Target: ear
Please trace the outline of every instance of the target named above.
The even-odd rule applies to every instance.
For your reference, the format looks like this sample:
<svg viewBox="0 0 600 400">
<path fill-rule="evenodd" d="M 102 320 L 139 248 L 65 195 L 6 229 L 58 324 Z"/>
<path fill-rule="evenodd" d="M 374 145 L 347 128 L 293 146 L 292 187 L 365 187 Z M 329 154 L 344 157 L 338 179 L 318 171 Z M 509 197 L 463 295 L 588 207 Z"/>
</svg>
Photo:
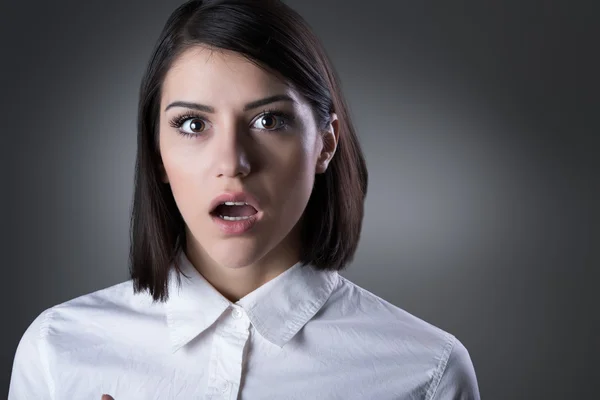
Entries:
<svg viewBox="0 0 600 400">
<path fill-rule="evenodd" d="M 321 136 L 323 145 L 317 160 L 316 169 L 316 173 L 320 174 L 325 172 L 336 151 L 339 138 L 339 121 L 336 113 L 331 114 L 330 122 L 325 131 L 323 131 Z"/>
</svg>

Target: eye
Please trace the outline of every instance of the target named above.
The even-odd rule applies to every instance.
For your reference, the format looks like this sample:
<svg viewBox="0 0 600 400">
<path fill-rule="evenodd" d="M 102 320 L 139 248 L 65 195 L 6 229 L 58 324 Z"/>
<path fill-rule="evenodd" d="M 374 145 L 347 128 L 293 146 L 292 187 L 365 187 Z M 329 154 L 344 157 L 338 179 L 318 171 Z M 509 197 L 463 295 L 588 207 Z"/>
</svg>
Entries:
<svg viewBox="0 0 600 400">
<path fill-rule="evenodd" d="M 263 130 L 267 130 L 271 131 L 280 129 L 286 126 L 286 118 L 282 114 L 274 112 L 266 112 L 261 115 L 257 118 L 253 124 L 254 128 Z"/>
<path fill-rule="evenodd" d="M 190 134 L 196 134 L 201 133 L 207 129 L 207 123 L 203 120 L 199 118 L 188 118 L 182 122 L 180 127 L 183 133 Z"/>
<path fill-rule="evenodd" d="M 206 120 L 200 116 L 192 113 L 186 113 L 186 114 L 173 118 L 170 122 L 170 126 L 177 129 L 179 133 L 185 136 L 198 136 L 209 128 L 210 124 Z"/>
</svg>

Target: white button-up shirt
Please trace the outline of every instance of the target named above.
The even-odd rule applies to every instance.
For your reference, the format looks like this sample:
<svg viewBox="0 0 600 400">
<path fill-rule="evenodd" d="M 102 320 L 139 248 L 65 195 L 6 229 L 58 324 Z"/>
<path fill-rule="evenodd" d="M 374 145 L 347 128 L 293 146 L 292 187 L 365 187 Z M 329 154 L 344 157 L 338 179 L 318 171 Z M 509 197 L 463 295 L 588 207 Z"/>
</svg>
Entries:
<svg viewBox="0 0 600 400">
<path fill-rule="evenodd" d="M 182 252 L 182 268 L 189 279 L 181 277 L 181 287 L 177 286 L 176 271 L 172 268 L 169 283 L 169 299 L 166 303 L 154 302 L 148 293 L 134 294 L 131 280 L 76 298 L 45 310 L 34 320 L 22 336 L 15 355 L 8 400 L 100 400 L 102 393 L 110 394 L 117 400 L 184 399 L 242 400 L 373 399 L 480 399 L 473 365 L 467 350 L 454 336 L 412 315 L 358 286 L 336 272 L 317 271 L 309 265 L 297 264 L 234 303 L 225 298 L 197 271 Z"/>
</svg>

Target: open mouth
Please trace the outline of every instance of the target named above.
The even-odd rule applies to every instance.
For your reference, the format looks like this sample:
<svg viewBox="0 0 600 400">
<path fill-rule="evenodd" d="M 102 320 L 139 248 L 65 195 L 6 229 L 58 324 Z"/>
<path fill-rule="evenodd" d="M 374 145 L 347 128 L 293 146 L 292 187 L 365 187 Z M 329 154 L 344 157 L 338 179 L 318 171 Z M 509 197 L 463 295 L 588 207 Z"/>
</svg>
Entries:
<svg viewBox="0 0 600 400">
<path fill-rule="evenodd" d="M 216 206 L 211 213 L 211 215 L 216 216 L 224 220 L 229 221 L 234 221 L 247 220 L 259 212 L 251 205 L 245 202 L 223 202 Z"/>
</svg>

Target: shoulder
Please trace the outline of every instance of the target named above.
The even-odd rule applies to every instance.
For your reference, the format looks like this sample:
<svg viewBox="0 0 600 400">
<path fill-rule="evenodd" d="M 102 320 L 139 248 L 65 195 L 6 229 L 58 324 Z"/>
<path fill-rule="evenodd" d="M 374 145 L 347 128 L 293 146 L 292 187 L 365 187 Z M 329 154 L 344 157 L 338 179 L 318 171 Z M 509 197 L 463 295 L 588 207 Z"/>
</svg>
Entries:
<svg viewBox="0 0 600 400">
<path fill-rule="evenodd" d="M 132 280 L 128 280 L 69 300 L 44 310 L 28 328 L 24 336 L 31 340 L 35 339 L 43 341 L 55 352 L 65 352 L 75 349 L 79 349 L 105 343 L 108 335 L 122 324 L 123 320 L 136 314 L 147 313 L 153 308 L 152 299 L 144 293 L 134 293 Z"/>
<path fill-rule="evenodd" d="M 426 399 L 439 400 L 447 399 L 466 400 L 479 400 L 480 396 L 478 384 L 473 364 L 468 351 L 464 345 L 456 338 L 448 357 L 443 359 L 431 382 Z"/>
<path fill-rule="evenodd" d="M 352 318 L 367 328 L 380 327 L 385 331 L 391 331 L 398 340 L 420 342 L 428 346 L 435 342 L 445 349 L 451 348 L 455 339 L 453 335 L 397 306 L 344 277 L 339 274 L 340 278 L 336 289 L 330 298 L 332 308 L 347 317 Z"/>
<path fill-rule="evenodd" d="M 396 306 L 339 274 L 339 282 L 330 299 L 329 309 L 322 314 L 331 321 L 337 319 L 351 325 L 354 336 L 365 341 L 369 351 L 383 354 L 385 349 L 389 355 L 386 362 L 396 365 L 400 375 L 411 376 L 412 382 L 420 382 L 414 393 L 421 393 L 425 399 L 478 399 L 479 395 L 474 370 L 468 351 L 461 341 L 452 334 Z"/>
<path fill-rule="evenodd" d="M 70 300 L 43 310 L 28 326 L 19 341 L 14 358 L 9 389 L 9 400 L 29 398 L 43 399 L 52 398 L 55 388 L 55 363 L 59 355 L 86 349 L 107 343 L 107 338 L 120 324 L 119 317 L 147 310 L 151 302 L 143 293 L 134 295 L 132 281 L 126 281 Z"/>
</svg>

